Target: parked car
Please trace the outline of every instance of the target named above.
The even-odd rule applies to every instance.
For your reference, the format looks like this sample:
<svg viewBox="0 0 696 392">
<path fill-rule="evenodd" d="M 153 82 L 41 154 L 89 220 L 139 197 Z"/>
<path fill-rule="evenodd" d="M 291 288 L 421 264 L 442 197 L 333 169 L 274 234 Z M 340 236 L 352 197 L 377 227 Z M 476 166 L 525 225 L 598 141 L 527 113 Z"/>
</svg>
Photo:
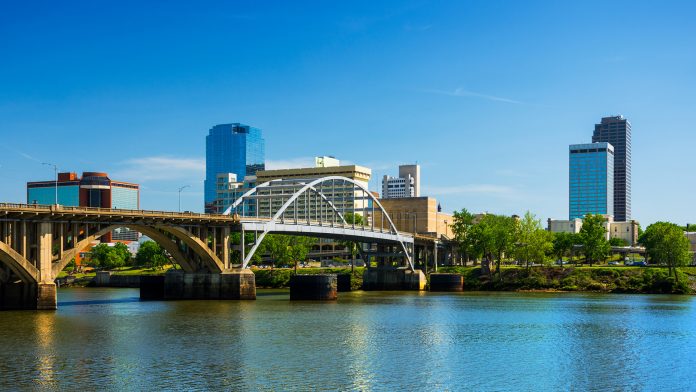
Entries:
<svg viewBox="0 0 696 392">
<path fill-rule="evenodd" d="M 627 264 L 630 266 L 633 266 L 646 267 L 648 264 L 644 261 L 638 261 Z"/>
<path fill-rule="evenodd" d="M 619 265 L 621 264 L 617 261 L 612 261 L 607 264 L 609 265 Z"/>
</svg>

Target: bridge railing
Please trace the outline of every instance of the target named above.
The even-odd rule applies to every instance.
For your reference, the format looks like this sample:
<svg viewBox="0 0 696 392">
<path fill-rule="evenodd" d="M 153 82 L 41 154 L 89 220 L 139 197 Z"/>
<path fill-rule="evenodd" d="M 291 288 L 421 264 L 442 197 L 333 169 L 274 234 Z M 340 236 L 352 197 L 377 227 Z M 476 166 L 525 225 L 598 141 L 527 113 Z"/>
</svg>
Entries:
<svg viewBox="0 0 696 392">
<path fill-rule="evenodd" d="M 102 213 L 125 214 L 135 214 L 145 216 L 159 216 L 182 217 L 214 218 L 229 219 L 232 217 L 218 214 L 212 214 L 196 213 L 188 211 L 182 212 L 167 211 L 147 210 L 119 209 L 112 208 L 92 207 L 54 205 L 32 204 L 8 203 L 0 203 L 0 209 L 9 209 L 37 211 L 56 212 L 89 212 Z"/>
</svg>

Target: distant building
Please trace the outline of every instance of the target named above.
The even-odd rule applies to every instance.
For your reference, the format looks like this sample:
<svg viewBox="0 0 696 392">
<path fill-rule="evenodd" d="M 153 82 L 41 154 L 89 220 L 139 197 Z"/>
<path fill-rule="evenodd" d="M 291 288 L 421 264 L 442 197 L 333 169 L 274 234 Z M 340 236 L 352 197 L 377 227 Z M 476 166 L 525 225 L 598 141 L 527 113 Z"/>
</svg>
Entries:
<svg viewBox="0 0 696 392">
<path fill-rule="evenodd" d="M 582 226 L 582 219 L 578 218 L 568 220 L 556 220 L 548 219 L 548 223 L 547 230 L 557 234 L 562 232 L 575 234 L 579 233 Z"/>
<path fill-rule="evenodd" d="M 696 232 L 685 232 L 685 236 L 689 239 L 690 245 L 690 252 L 691 250 L 693 260 L 692 264 L 696 264 Z"/>
<path fill-rule="evenodd" d="M 250 175 L 255 175 L 257 171 L 265 169 L 265 143 L 260 129 L 237 123 L 222 124 L 212 127 L 206 137 L 206 177 L 204 185 L 204 199 L 206 212 L 213 212 L 216 195 L 216 187 L 217 175 L 221 173 L 233 173 L 240 179 Z"/>
<path fill-rule="evenodd" d="M 395 198 L 399 198 L 420 197 L 420 165 L 401 165 L 399 168 L 399 177 L 384 176 L 382 182 L 382 198 L 388 199 Z"/>
<path fill-rule="evenodd" d="M 70 172 L 66 173 L 58 173 L 58 183 L 54 180 L 33 182 L 27 182 L 27 204 L 42 204 L 46 205 L 55 204 L 56 186 L 57 185 L 58 204 L 65 206 L 91 207 L 136 210 L 140 209 L 139 202 L 139 184 L 111 180 L 107 173 L 95 172 L 84 172 L 81 178 L 75 173 Z M 105 236 L 102 241 L 108 242 L 112 240 L 119 241 L 133 241 L 138 239 L 138 233 L 125 228 L 120 228 Z"/>
<path fill-rule="evenodd" d="M 242 182 L 230 175 L 234 173 L 220 173 L 216 179 L 216 199 L 214 203 L 214 211 L 219 213 L 223 212 L 248 190 L 258 185 L 272 180 L 289 179 L 310 181 L 314 179 L 330 176 L 337 176 L 346 177 L 355 181 L 367 190 L 371 175 L 371 169 L 356 165 L 350 165 L 340 166 L 338 160 L 332 157 L 319 157 L 315 159 L 315 167 L 268 170 L 257 171 L 255 176 L 246 176 Z M 341 211 L 363 214 L 361 210 L 371 208 L 371 201 L 363 198 L 352 186 L 348 187 L 339 182 L 333 183 L 329 182 L 321 185 L 321 191 L 328 196 L 333 205 Z M 244 206 L 245 210 L 237 213 L 249 216 L 270 216 L 270 198 L 260 197 L 257 207 L 252 204 Z M 333 213 L 331 209 L 322 210 L 322 219 L 330 220 Z M 259 189 L 257 196 L 267 196 L 268 189 Z M 304 195 L 298 199 L 298 205 L 303 206 Z M 274 205 L 274 209 L 280 206 Z M 303 216 L 303 212 L 298 216 Z"/>
<path fill-rule="evenodd" d="M 613 216 L 605 216 L 606 219 L 603 225 L 606 231 L 606 239 L 609 240 L 612 238 L 619 238 L 625 241 L 631 246 L 636 245 L 638 241 L 638 232 L 639 222 L 635 220 L 620 222 L 614 221 Z M 564 232 L 578 234 L 583 226 L 583 220 L 579 218 L 575 219 L 567 220 L 558 220 L 548 219 L 547 224 L 547 230 L 555 233 Z"/>
<path fill-rule="evenodd" d="M 438 211 L 438 203 L 436 199 L 431 197 L 416 197 L 410 198 L 379 199 L 381 204 L 391 219 L 398 231 L 409 233 L 427 234 L 439 237 L 445 236 L 450 239 L 454 238 L 452 231 L 452 226 L 454 220 L 452 215 L 444 213 Z M 382 219 L 378 211 L 375 211 L 375 224 L 379 227 Z M 389 223 L 385 222 L 385 229 Z"/>
<path fill-rule="evenodd" d="M 323 156 L 319 157 L 315 157 L 315 167 L 331 167 L 340 166 L 340 161 L 334 157 L 330 156 Z"/>
<path fill-rule="evenodd" d="M 613 193 L 614 189 L 614 150 L 612 145 L 608 143 L 593 143 L 591 144 L 577 144 L 569 146 L 569 219 L 583 218 L 587 214 L 613 215 L 614 211 Z"/>
<path fill-rule="evenodd" d="M 627 119 L 620 115 L 618 116 L 604 117 L 599 124 L 595 124 L 595 127 L 592 139 L 593 143 L 603 142 L 611 144 L 614 149 L 613 202 L 613 211 L 616 221 L 626 221 L 631 219 L 631 124 Z"/>
</svg>

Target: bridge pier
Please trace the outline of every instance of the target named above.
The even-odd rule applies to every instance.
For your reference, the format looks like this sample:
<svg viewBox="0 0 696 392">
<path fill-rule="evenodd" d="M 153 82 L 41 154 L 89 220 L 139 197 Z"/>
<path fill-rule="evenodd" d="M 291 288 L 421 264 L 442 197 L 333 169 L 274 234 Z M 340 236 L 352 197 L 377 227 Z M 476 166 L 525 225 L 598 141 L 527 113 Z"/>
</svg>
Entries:
<svg viewBox="0 0 696 392">
<path fill-rule="evenodd" d="M 188 273 L 180 270 L 168 271 L 165 275 L 160 299 L 168 300 L 193 299 L 254 300 L 256 296 L 255 278 L 253 272 L 247 269 L 225 271 L 221 273 Z M 146 299 L 157 299 L 159 293 L 153 293 L 152 288 L 141 286 L 141 291 L 147 290 Z"/>
<path fill-rule="evenodd" d="M 395 290 L 424 290 L 426 285 L 426 278 L 421 270 L 411 270 L 407 268 L 398 268 L 394 269 L 386 268 L 373 268 L 371 269 L 366 269 L 363 275 L 363 289 L 368 291 Z"/>
</svg>

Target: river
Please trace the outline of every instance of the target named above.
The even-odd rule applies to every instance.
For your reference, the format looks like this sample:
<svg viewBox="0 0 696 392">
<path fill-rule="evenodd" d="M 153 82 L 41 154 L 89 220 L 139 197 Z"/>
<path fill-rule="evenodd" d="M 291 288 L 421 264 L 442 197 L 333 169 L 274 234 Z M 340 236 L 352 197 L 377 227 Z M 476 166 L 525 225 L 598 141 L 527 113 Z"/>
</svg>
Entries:
<svg viewBox="0 0 696 392">
<path fill-rule="evenodd" d="M 364 292 L 340 293 L 337 303 L 290 302 L 287 290 L 259 290 L 257 301 L 199 301 L 139 302 L 137 289 L 59 289 L 59 309 L 55 312 L 0 312 L 0 390 L 83 390 L 357 390 L 361 391 L 446 390 L 494 391 L 637 390 L 696 390 L 696 298 L 687 296 L 506 293 L 472 293 Z"/>
</svg>

